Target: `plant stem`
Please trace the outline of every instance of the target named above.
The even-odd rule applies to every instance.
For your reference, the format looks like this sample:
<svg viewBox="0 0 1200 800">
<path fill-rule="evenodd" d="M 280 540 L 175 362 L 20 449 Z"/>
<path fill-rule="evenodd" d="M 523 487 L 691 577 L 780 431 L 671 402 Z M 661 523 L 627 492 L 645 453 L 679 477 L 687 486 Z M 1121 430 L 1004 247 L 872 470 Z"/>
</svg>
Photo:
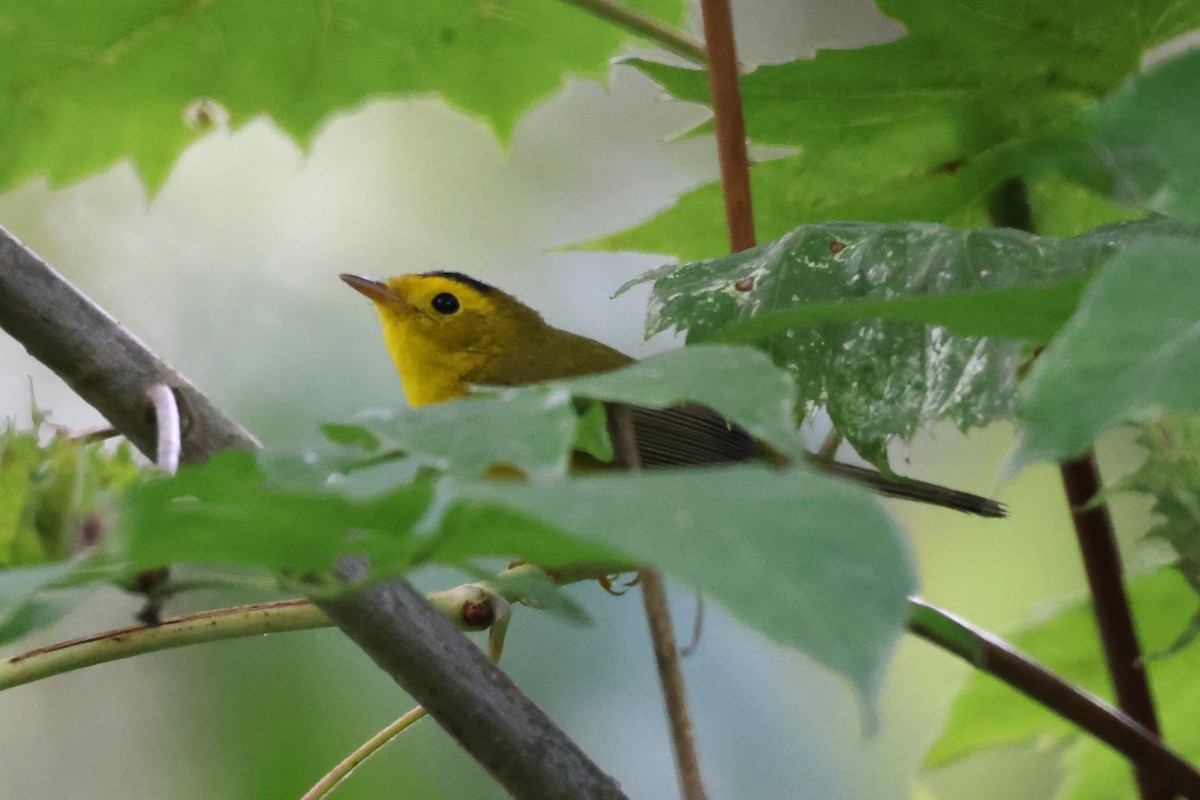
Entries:
<svg viewBox="0 0 1200 800">
<path fill-rule="evenodd" d="M 728 229 L 732 252 L 738 252 L 755 246 L 755 230 L 753 218 L 746 137 L 738 79 L 739 72 L 732 19 L 728 0 L 701 0 L 704 33 L 709 59 L 708 76 L 713 105 L 721 180 Z"/>
<path fill-rule="evenodd" d="M 1160 730 L 1136 632 L 1131 608 L 1124 585 L 1123 571 L 1115 532 L 1107 503 L 1099 499 L 1102 483 L 1094 453 L 1090 451 L 1080 458 L 1060 464 L 1060 471 L 1084 565 L 1103 650 L 1119 708 L 1157 737 Z M 1172 795 L 1154 773 L 1140 766 L 1135 775 L 1143 800 L 1168 800 Z"/>
<path fill-rule="evenodd" d="M 639 574 L 643 595 L 643 602 L 668 718 L 679 781 L 685 800 L 705 800 L 706 795 L 698 758 L 677 645 L 662 576 L 654 569 L 642 569 Z M 640 470 L 642 465 L 630 408 L 624 404 L 611 404 L 609 408 L 610 433 L 618 462 L 631 471 Z"/>
<path fill-rule="evenodd" d="M 355 769 L 390 741 L 427 714 L 423 707 L 417 705 L 401 717 L 387 726 L 357 748 L 324 776 L 307 792 L 302 796 L 300 800 L 320 800 L 328 796 L 331 791 Z"/>
<path fill-rule="evenodd" d="M 6 689 L 83 668 L 148 653 L 206 642 L 262 635 L 267 633 L 328 627 L 332 624 L 328 617 L 307 600 L 297 599 L 214 610 L 166 619 L 154 626 L 140 625 L 113 630 L 32 650 L 0 661 L 0 690 Z"/>
<path fill-rule="evenodd" d="M 978 669 L 991 675 L 1103 741 L 1125 756 L 1141 771 L 1152 772 L 1164 783 L 1188 798 L 1200 798 L 1200 773 L 1181 756 L 1167 748 L 1156 734 L 1096 697 L 1071 684 L 998 638 L 918 598 L 910 598 L 910 632 L 963 659 Z"/>
<path fill-rule="evenodd" d="M 676 29 L 651 16 L 608 0 L 562 0 L 565 2 L 583 9 L 597 17 L 613 23 L 637 35 L 653 41 L 665 49 L 694 63 L 703 66 L 707 61 L 707 54 L 702 44 Z"/>
<path fill-rule="evenodd" d="M 307 599 L 291 599 L 211 610 L 165 619 L 155 625 L 140 625 L 125 627 L 53 644 L 0 660 L 0 691 L 91 666 L 121 660 L 143 654 L 208 642 L 298 630 L 318 629 L 333 626 L 329 618 Z M 430 594 L 426 599 L 460 630 L 480 630 L 479 626 L 469 624 L 463 617 L 464 605 L 469 602 L 479 602 L 493 593 L 513 604 L 524 599 L 511 582 L 506 584 L 504 578 L 536 574 L 549 578 L 540 568 L 524 563 L 497 576 L 495 589 L 489 580 L 478 584 L 466 584 Z M 628 569 L 627 565 L 576 565 L 556 572 L 553 579 L 560 585 L 594 579 Z"/>
<path fill-rule="evenodd" d="M 674 633 L 662 574 L 655 570 L 645 568 L 639 574 L 645 612 L 649 623 L 651 640 L 669 721 L 678 774 L 683 796 L 687 800 L 702 800 L 706 797 L 680 663 L 680 658 Z"/>
</svg>

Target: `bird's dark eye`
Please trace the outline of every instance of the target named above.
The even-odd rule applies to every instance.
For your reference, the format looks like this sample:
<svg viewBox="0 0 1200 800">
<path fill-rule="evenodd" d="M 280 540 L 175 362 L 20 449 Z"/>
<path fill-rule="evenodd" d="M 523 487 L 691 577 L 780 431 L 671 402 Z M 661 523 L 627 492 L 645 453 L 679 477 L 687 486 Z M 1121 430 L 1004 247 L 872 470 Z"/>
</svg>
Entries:
<svg viewBox="0 0 1200 800">
<path fill-rule="evenodd" d="M 460 306 L 459 300 L 453 294 L 444 292 L 437 295 L 432 299 L 431 304 L 432 308 L 439 313 L 445 315 L 449 315 L 453 314 L 459 310 Z"/>
</svg>

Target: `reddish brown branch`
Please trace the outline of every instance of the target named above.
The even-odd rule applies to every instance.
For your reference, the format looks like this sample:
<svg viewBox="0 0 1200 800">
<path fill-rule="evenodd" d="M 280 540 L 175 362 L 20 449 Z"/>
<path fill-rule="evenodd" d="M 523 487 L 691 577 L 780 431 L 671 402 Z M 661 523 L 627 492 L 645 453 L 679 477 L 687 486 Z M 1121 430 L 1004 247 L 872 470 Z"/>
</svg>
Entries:
<svg viewBox="0 0 1200 800">
<path fill-rule="evenodd" d="M 732 19 L 728 0 L 701 0 L 704 32 L 709 59 L 708 75 L 713 105 L 721 180 L 725 203 L 726 217 L 732 253 L 754 247 L 756 242 L 749 177 L 749 165 L 741 98 L 738 83 L 738 65 Z"/>
<path fill-rule="evenodd" d="M 1062 463 L 1060 469 L 1085 570 L 1105 657 L 1119 707 L 1147 730 L 1158 735 L 1159 726 L 1123 578 L 1123 571 L 1114 528 L 1107 503 L 1096 500 L 1101 491 L 1102 483 L 1094 453 L 1090 451 L 1079 459 Z M 1136 769 L 1136 777 L 1142 800 L 1167 800 L 1173 795 L 1156 775 L 1141 767 Z"/>
<path fill-rule="evenodd" d="M 1143 770 L 1160 777 L 1176 791 L 1188 798 L 1200 798 L 1200 773 L 1178 754 L 1168 749 L 1156 734 L 1094 696 L 1072 685 L 1005 642 L 918 598 L 911 598 L 912 615 L 908 626 L 912 633 L 962 658 L 977 668 L 995 677 L 1111 746 Z"/>
</svg>

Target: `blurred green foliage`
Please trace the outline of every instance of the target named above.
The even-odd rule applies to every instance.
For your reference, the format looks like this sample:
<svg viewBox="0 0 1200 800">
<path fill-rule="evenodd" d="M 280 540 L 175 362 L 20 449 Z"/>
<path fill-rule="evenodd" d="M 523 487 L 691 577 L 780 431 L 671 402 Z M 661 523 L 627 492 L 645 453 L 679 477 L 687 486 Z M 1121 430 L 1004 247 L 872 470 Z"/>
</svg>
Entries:
<svg viewBox="0 0 1200 800">
<path fill-rule="evenodd" d="M 437 93 L 453 105 L 488 121 L 501 137 L 509 135 L 520 116 L 562 86 L 567 75 L 601 77 L 629 35 L 565 4 L 523 0 L 495 3 L 470 0 L 389 4 L 351 0 L 322 6 L 225 2 L 181 6 L 168 0 L 123 0 L 100 7 L 89 4 L 51 5 L 35 2 L 7 3 L 0 26 L 0 48 L 7 54 L 0 71 L 0 146 L 8 155 L 0 169 L 0 189 L 43 174 L 57 184 L 75 180 L 129 157 L 149 186 L 157 190 L 185 147 L 212 128 L 242 125 L 263 113 L 304 145 L 329 116 L 381 95 L 411 96 Z M 642 0 L 630 4 L 674 24 L 682 20 L 681 0 Z"/>
</svg>

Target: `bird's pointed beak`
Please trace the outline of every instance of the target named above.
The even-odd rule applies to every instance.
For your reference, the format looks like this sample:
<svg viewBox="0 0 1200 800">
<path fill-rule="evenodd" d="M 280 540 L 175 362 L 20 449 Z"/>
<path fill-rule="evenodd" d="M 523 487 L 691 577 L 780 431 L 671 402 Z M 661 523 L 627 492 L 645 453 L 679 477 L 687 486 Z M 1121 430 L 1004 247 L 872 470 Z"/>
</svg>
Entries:
<svg viewBox="0 0 1200 800">
<path fill-rule="evenodd" d="M 344 282 L 377 304 L 392 306 L 408 306 L 385 282 L 374 279 L 347 273 L 342 273 L 339 277 Z"/>
</svg>

